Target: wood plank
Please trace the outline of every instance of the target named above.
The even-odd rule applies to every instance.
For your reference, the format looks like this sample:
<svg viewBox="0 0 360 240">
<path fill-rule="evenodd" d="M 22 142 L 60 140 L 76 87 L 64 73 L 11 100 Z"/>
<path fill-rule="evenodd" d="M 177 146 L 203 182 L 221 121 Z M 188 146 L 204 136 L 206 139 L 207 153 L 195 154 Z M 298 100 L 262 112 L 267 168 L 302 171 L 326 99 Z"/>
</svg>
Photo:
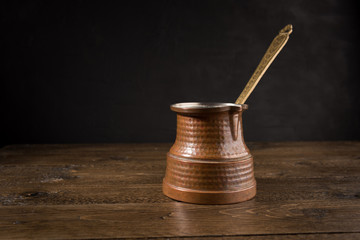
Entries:
<svg viewBox="0 0 360 240">
<path fill-rule="evenodd" d="M 59 204 L 70 203 L 74 204 L 105 203 L 153 203 L 168 202 L 172 201 L 161 194 L 161 183 L 164 175 L 166 162 L 165 157 L 169 144 L 143 144 L 138 146 L 129 144 L 118 145 L 36 145 L 29 147 L 11 146 L 0 152 L 3 162 L 0 166 L 0 200 L 3 205 L 30 204 Z M 264 148 L 268 150 L 269 154 L 263 154 L 263 144 L 253 144 L 255 159 L 255 173 L 258 184 L 257 201 L 301 200 L 306 199 L 360 199 L 360 189 L 358 184 L 360 176 L 360 168 L 357 144 L 340 143 L 328 145 L 324 144 L 300 143 L 272 143 L 273 149 L 266 143 Z M 299 148 L 304 148 L 302 156 L 297 157 L 286 157 L 293 144 Z M 332 150 L 332 156 L 314 158 L 311 152 L 327 153 Z"/>
<path fill-rule="evenodd" d="M 310 201 L 284 201 L 277 203 L 268 203 L 252 201 L 231 205 L 215 205 L 211 206 L 187 204 L 178 202 L 155 204 L 105 204 L 38 206 L 14 206 L 0 207 L 0 232 L 7 232 L 7 236 L 14 239 L 31 237 L 36 239 L 49 238 L 103 238 L 138 237 L 215 236 L 280 234 L 346 232 L 360 232 L 360 206 L 358 200 L 350 200 L 333 202 L 325 201 Z"/>
<path fill-rule="evenodd" d="M 255 173 L 258 185 L 258 192 L 255 199 L 240 204 L 220 206 L 207 206 L 187 204 L 174 201 L 164 196 L 161 191 L 161 182 L 165 171 L 166 153 L 172 144 L 108 144 L 48 145 L 14 145 L 0 149 L 0 236 L 9 239 L 27 238 L 46 239 L 71 238 L 75 239 L 90 238 L 175 237 L 214 238 L 222 236 L 241 239 L 318 239 L 359 238 L 360 214 L 360 142 L 288 142 L 284 143 L 248 143 L 255 160 Z"/>
<path fill-rule="evenodd" d="M 90 181 L 91 183 L 68 179 L 61 181 L 48 182 L 35 185 L 31 183 L 24 183 L 22 187 L 20 182 L 15 186 L 2 187 L 0 197 L 0 201 L 4 206 L 21 205 L 34 205 L 43 204 L 50 205 L 75 204 L 138 203 L 165 203 L 173 201 L 163 195 L 160 182 L 162 176 L 160 176 L 157 184 L 139 184 L 117 185 L 115 181 L 108 181 L 104 180 L 97 183 Z M 258 191 L 254 200 L 261 202 L 265 201 L 270 202 L 293 200 L 333 200 L 356 199 L 360 200 L 360 189 L 358 180 L 350 179 L 335 180 L 311 179 L 287 179 L 283 180 L 273 179 L 257 179 Z"/>
</svg>

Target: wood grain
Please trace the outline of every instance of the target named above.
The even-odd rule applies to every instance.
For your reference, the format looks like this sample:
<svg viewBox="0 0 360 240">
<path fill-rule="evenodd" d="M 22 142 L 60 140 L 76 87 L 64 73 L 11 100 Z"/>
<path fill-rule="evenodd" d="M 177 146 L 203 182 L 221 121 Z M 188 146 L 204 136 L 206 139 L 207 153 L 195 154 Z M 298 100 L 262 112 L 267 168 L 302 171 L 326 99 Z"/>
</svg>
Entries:
<svg viewBox="0 0 360 240">
<path fill-rule="evenodd" d="M 360 142 L 284 142 L 282 143 L 252 143 L 248 144 L 255 161 L 255 174 L 258 186 L 258 192 L 255 199 L 242 203 L 230 205 L 212 205 L 208 206 L 188 204 L 174 201 L 164 196 L 161 191 L 161 182 L 164 175 L 166 154 L 172 144 L 107 144 L 85 145 L 14 145 L 0 149 L 0 239 L 83 239 L 106 238 L 137 238 L 152 237 L 156 238 L 185 237 L 212 239 L 223 237 L 242 239 L 360 239 Z"/>
</svg>

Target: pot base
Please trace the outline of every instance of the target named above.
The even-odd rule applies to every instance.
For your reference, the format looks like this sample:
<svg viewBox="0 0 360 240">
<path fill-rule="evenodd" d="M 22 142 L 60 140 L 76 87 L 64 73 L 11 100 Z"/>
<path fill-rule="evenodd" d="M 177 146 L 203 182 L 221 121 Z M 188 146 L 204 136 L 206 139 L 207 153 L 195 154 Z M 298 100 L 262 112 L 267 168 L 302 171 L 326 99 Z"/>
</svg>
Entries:
<svg viewBox="0 0 360 240">
<path fill-rule="evenodd" d="M 190 189 L 181 188 L 168 184 L 164 179 L 163 184 L 163 193 L 167 196 L 175 200 L 191 203 L 202 204 L 231 204 L 246 201 L 252 199 L 256 194 L 256 184 L 246 189 L 242 189 L 238 191 L 198 191 Z"/>
</svg>

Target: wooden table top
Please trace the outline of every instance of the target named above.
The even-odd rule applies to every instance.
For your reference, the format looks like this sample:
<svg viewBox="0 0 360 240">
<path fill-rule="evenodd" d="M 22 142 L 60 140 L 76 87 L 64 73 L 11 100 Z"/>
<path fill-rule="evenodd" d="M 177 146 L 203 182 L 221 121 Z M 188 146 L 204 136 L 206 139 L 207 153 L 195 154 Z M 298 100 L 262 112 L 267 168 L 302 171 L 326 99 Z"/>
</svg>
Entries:
<svg viewBox="0 0 360 240">
<path fill-rule="evenodd" d="M 57 239 L 156 238 L 171 238 L 190 237 L 198 239 L 250 239 L 254 240 L 279 239 L 360 239 L 360 142 L 283 142 L 279 143 L 247 143 L 254 157 L 255 169 L 258 191 L 255 198 L 246 202 L 228 205 L 196 205 L 173 201 L 162 194 L 161 184 L 166 165 L 166 153 L 172 144 L 132 144 L 44 145 L 15 145 L 0 148 L 0 239 Z"/>
</svg>

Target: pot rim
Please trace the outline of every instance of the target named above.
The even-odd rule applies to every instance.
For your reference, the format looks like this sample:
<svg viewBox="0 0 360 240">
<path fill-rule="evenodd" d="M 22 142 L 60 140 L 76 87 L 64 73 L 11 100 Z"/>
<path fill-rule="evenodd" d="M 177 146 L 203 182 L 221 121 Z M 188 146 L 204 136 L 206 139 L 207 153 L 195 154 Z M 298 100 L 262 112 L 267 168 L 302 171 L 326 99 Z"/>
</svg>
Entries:
<svg viewBox="0 0 360 240">
<path fill-rule="evenodd" d="M 224 103 L 216 102 L 181 102 L 183 103 L 178 103 L 170 105 L 170 109 L 175 112 L 182 113 L 206 113 L 215 112 L 234 111 L 241 111 L 247 109 L 248 109 L 248 105 L 246 104 Z"/>
</svg>

